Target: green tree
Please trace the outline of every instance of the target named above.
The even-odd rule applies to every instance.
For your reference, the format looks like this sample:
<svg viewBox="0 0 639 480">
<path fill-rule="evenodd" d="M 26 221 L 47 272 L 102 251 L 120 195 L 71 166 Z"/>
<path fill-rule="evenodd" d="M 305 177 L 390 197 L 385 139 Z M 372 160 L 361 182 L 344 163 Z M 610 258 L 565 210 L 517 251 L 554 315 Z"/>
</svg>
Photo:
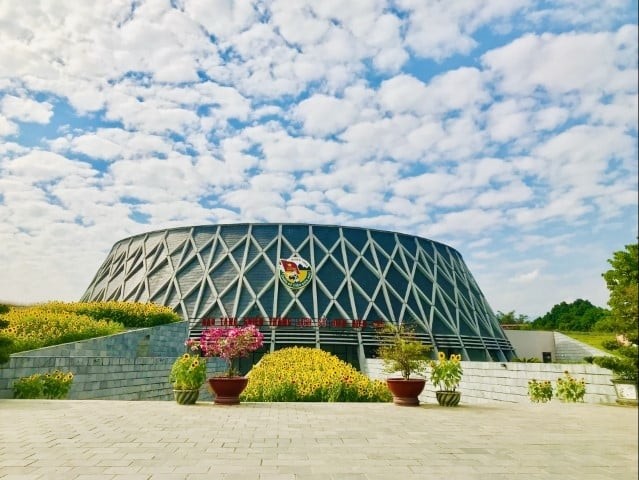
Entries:
<svg viewBox="0 0 639 480">
<path fill-rule="evenodd" d="M 499 310 L 495 315 L 499 323 L 502 325 L 523 324 L 528 322 L 529 320 L 528 316 L 521 314 L 516 314 L 514 310 L 505 313 Z"/>
<path fill-rule="evenodd" d="M 552 307 L 550 311 L 543 316 L 536 319 L 532 322 L 533 329 L 548 330 L 581 331 L 591 331 L 596 324 L 606 318 L 609 313 L 606 309 L 595 306 L 588 301 L 582 299 L 578 299 L 571 303 L 562 302 Z"/>
<path fill-rule="evenodd" d="M 637 339 L 638 303 L 639 265 L 638 244 L 626 245 L 624 250 L 614 252 L 612 258 L 607 261 L 613 267 L 602 275 L 606 282 L 610 295 L 608 303 L 611 310 L 611 324 L 617 333 L 623 334 L 630 338 Z"/>
</svg>

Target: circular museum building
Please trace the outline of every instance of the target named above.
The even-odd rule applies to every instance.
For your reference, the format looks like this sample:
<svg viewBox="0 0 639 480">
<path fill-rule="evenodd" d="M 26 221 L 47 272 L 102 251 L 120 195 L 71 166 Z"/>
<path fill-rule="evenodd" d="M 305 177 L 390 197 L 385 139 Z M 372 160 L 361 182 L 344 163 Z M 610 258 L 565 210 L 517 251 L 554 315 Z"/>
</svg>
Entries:
<svg viewBox="0 0 639 480">
<path fill-rule="evenodd" d="M 122 301 L 151 302 L 171 307 L 189 321 L 191 336 L 196 338 L 202 330 L 210 326 L 257 325 L 264 334 L 264 348 L 247 361 L 250 365 L 266 352 L 295 345 L 321 347 L 358 367 L 365 358 L 374 358 L 378 344 L 377 329 L 387 323 L 411 327 L 422 342 L 433 347 L 433 352 L 460 353 L 464 360 L 505 361 L 516 356 L 513 349 L 459 252 L 444 244 L 420 237 L 393 232 L 351 227 L 301 224 L 225 224 L 175 228 L 150 232 L 124 239 L 115 244 L 83 296 L 82 301 Z"/>
</svg>

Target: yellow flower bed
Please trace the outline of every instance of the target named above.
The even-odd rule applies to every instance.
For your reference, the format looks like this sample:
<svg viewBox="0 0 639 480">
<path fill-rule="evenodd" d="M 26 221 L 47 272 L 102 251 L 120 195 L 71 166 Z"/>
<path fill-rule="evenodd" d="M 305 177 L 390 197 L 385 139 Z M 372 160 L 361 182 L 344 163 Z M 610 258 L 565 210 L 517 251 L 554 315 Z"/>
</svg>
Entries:
<svg viewBox="0 0 639 480">
<path fill-rule="evenodd" d="M 9 325 L 3 330 L 3 334 L 15 343 L 9 348 L 12 353 L 96 337 L 120 332 L 125 329 L 121 324 L 104 320 L 94 320 L 90 317 L 69 312 L 56 312 L 41 306 L 23 308 L 15 308 L 1 316 Z"/>
<path fill-rule="evenodd" d="M 69 303 L 61 302 L 50 302 L 39 306 L 45 308 L 51 311 L 64 312 L 69 312 L 81 315 L 86 315 L 97 320 L 108 320 L 121 323 L 124 326 L 130 328 L 139 328 L 150 327 L 174 322 L 178 322 L 183 319 L 168 307 L 150 303 L 122 302 L 111 301 L 107 302 L 73 302 Z"/>
<path fill-rule="evenodd" d="M 250 381 L 242 396 L 243 401 L 347 401 L 358 402 L 388 402 L 393 399 L 385 383 L 370 379 L 345 362 L 325 351 L 313 348 L 291 347 L 265 355 L 249 374 Z"/>
</svg>

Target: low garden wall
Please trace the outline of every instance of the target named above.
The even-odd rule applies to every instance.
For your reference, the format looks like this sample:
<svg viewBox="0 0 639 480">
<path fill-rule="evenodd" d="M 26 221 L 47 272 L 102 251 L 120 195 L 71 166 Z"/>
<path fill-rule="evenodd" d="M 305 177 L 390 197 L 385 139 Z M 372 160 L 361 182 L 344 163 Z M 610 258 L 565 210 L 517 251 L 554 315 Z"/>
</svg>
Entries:
<svg viewBox="0 0 639 480">
<path fill-rule="evenodd" d="M 553 387 L 557 379 L 563 376 L 564 371 L 568 371 L 573 377 L 585 379 L 586 384 L 585 403 L 615 403 L 616 397 L 614 387 L 610 381 L 612 377 L 612 372 L 595 365 L 587 364 L 520 363 L 516 362 L 501 363 L 497 362 L 478 362 L 464 361 L 462 364 L 464 372 L 458 391 L 462 392 L 461 403 L 480 403 L 493 402 L 528 403 L 528 381 L 532 379 L 553 381 Z M 389 376 L 383 372 L 383 365 L 381 359 L 367 359 L 367 372 L 371 378 L 383 380 Z M 435 393 L 436 388 L 428 380 L 425 389 L 420 398 L 423 402 L 432 403 L 436 402 Z"/>
<path fill-rule="evenodd" d="M 168 374 L 175 359 L 185 351 L 181 340 L 188 336 L 188 322 L 181 322 L 155 327 L 134 330 L 114 335 L 13 354 L 8 362 L 0 366 L 0 398 L 11 398 L 13 394 L 13 382 L 19 378 L 58 369 L 72 372 L 75 378 L 68 398 L 75 399 L 172 400 L 172 390 L 168 380 Z M 556 381 L 566 371 L 586 381 L 587 388 L 584 400 L 588 403 L 614 403 L 616 397 L 613 386 L 610 382 L 611 372 L 594 365 L 582 364 L 471 362 L 463 362 L 464 374 L 460 387 L 462 394 L 462 403 L 503 402 L 528 402 L 527 387 L 529 379 Z M 382 370 L 382 362 L 378 359 L 366 359 L 363 370 L 372 378 L 384 380 L 387 376 Z M 221 360 L 213 358 L 207 361 L 209 377 L 224 371 L 225 366 Z M 421 400 L 430 403 L 435 402 L 434 386 L 428 381 Z M 205 384 L 201 391 L 201 400 L 212 398 Z"/>
<path fill-rule="evenodd" d="M 118 334 L 13 354 L 8 362 L 0 366 L 0 398 L 13 398 L 13 382 L 17 379 L 37 373 L 44 373 L 57 369 L 74 373 L 74 380 L 68 398 L 75 399 L 163 400 L 172 399 L 172 389 L 167 377 L 176 358 L 185 352 L 182 342 L 188 335 L 188 322 L 181 322 L 135 330 Z M 210 375 L 223 371 L 225 365 L 217 359 L 210 359 L 207 363 Z M 210 398 L 210 394 L 203 388 L 203 399 Z"/>
</svg>

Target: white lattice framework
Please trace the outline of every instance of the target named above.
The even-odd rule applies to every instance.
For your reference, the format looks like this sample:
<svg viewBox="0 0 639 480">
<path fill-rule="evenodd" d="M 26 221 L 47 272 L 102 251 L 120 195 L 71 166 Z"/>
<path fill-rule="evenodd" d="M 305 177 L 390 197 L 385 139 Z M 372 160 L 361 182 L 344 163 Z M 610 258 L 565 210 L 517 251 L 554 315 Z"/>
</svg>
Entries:
<svg viewBox="0 0 639 480">
<path fill-rule="evenodd" d="M 234 224 L 178 228 L 156 231 L 124 239 L 114 246 L 85 293 L 82 300 L 117 300 L 158 303 L 169 306 L 190 320 L 194 332 L 201 328 L 201 319 L 207 317 L 287 317 L 312 319 L 314 328 L 306 329 L 277 327 L 267 329 L 270 343 L 314 343 L 319 346 L 329 343 L 375 345 L 376 341 L 371 331 L 364 329 L 322 329 L 316 324 L 317 319 L 382 320 L 389 323 L 414 325 L 422 340 L 440 350 L 459 351 L 465 358 L 503 360 L 514 356 L 513 349 L 459 253 L 446 245 L 423 238 L 391 232 L 349 227 L 290 224 Z M 310 284 L 298 291 L 290 290 L 278 280 L 277 262 L 297 253 L 312 265 L 313 278 Z"/>
</svg>

